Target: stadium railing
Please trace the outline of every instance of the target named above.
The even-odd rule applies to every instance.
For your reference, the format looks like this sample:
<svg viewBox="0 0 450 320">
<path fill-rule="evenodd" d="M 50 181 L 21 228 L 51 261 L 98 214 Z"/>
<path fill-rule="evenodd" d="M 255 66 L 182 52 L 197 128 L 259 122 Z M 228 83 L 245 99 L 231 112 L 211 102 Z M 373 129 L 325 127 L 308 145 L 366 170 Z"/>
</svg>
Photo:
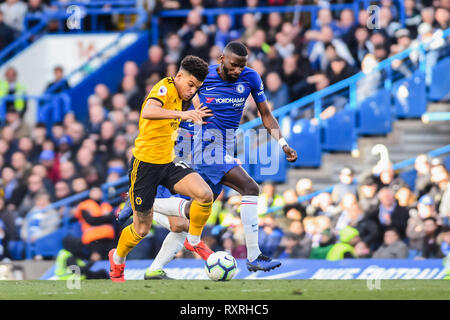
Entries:
<svg viewBox="0 0 450 320">
<path fill-rule="evenodd" d="M 311 200 L 313 198 L 322 193 L 332 193 L 334 186 L 329 186 L 331 187 L 324 188 L 303 196 L 298 197 L 297 201 L 300 203 Z M 450 153 L 450 144 L 445 146 L 431 151 L 426 154 L 430 157 L 438 157 Z M 397 171 L 398 170 L 406 168 L 413 165 L 416 159 L 415 157 L 393 164 L 393 169 Z M 283 206 L 275 206 L 270 208 L 264 213 L 261 215 L 266 215 L 283 209 Z M 359 181 L 355 178 L 354 182 L 356 183 Z"/>
<path fill-rule="evenodd" d="M 235 26 L 236 16 L 242 15 L 248 13 L 254 13 L 269 14 L 273 12 L 284 13 L 291 13 L 308 12 L 311 16 L 311 21 L 315 21 L 317 17 L 318 11 L 323 7 L 319 5 L 295 5 L 293 6 L 273 6 L 250 8 L 234 8 L 202 9 L 201 14 L 206 17 L 208 24 L 214 24 L 216 16 L 226 13 L 226 14 L 230 15 L 232 26 Z M 152 28 L 152 43 L 154 44 L 158 43 L 160 35 L 159 27 L 160 19 L 177 18 L 187 17 L 190 11 L 189 9 L 184 9 L 180 10 L 166 10 L 159 12 L 152 17 L 151 30 Z M 356 21 L 360 7 L 369 8 L 371 4 L 378 3 L 381 1 L 357 0 L 349 4 L 331 4 L 326 6 L 332 11 L 340 11 L 346 9 L 351 9 L 354 13 L 355 21 Z M 400 24 L 404 25 L 405 19 L 405 10 L 403 1 L 394 1 L 398 7 Z"/>
<path fill-rule="evenodd" d="M 422 121 L 425 123 L 433 122 L 438 121 L 450 121 L 450 112 L 427 112 L 422 115 Z"/>
<path fill-rule="evenodd" d="M 58 21 L 58 32 L 64 32 L 64 21 L 72 17 L 78 19 L 81 27 L 84 19 L 90 18 L 92 32 L 105 32 L 99 27 L 98 20 L 98 16 L 120 15 L 124 15 L 129 23 L 131 20 L 131 16 L 137 16 L 135 23 L 131 27 L 127 28 L 128 31 L 135 30 L 143 25 L 147 20 L 147 13 L 143 8 L 129 7 L 132 1 L 128 1 L 128 6 L 117 7 L 99 8 L 97 2 L 90 3 L 76 2 L 60 3 L 57 10 L 50 10 L 43 12 L 25 14 L 24 23 L 25 31 L 14 42 L 10 44 L 0 52 L 0 65 L 4 64 L 15 55 L 25 49 L 34 41 L 47 33 L 47 28 L 50 21 Z M 72 4 L 79 7 L 79 11 L 74 12 L 73 8 L 69 10 L 65 5 Z M 72 32 L 85 32 L 82 27 L 69 30 Z M 29 29 L 30 22 L 36 23 Z"/>
<path fill-rule="evenodd" d="M 53 123 L 62 121 L 65 114 L 72 110 L 71 100 L 68 94 L 64 92 L 60 93 L 54 94 L 45 94 L 37 96 L 35 95 L 25 95 L 17 96 L 11 95 L 5 96 L 0 99 L 0 125 L 4 125 L 6 116 L 7 104 L 13 102 L 18 99 L 22 99 L 28 103 L 32 101 L 36 104 L 36 119 L 38 123 Z"/>
</svg>

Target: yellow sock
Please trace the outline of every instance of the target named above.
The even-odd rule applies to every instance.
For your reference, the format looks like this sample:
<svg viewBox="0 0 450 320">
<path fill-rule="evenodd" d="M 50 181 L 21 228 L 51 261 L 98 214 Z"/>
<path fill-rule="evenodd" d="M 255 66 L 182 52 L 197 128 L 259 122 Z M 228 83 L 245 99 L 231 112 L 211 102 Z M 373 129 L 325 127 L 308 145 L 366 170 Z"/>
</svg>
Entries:
<svg viewBox="0 0 450 320">
<path fill-rule="evenodd" d="M 190 215 L 189 234 L 196 236 L 200 236 L 205 225 L 211 213 L 212 206 L 213 202 L 205 203 L 201 203 L 194 200 L 191 205 L 190 210 Z"/>
<path fill-rule="evenodd" d="M 126 227 L 123 230 L 120 236 L 116 250 L 116 254 L 121 258 L 125 258 L 130 251 L 141 241 L 142 237 L 138 235 L 134 228 L 133 224 L 131 224 Z"/>
</svg>

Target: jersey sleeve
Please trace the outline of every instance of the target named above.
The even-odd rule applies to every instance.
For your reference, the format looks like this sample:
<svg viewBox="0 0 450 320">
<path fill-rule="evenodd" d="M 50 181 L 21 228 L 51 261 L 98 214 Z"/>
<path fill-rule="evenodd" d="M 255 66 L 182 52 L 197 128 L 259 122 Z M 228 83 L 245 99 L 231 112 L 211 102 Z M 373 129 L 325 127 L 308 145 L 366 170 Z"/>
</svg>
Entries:
<svg viewBox="0 0 450 320">
<path fill-rule="evenodd" d="M 154 86 L 146 98 L 144 104 L 150 99 L 153 99 L 158 101 L 162 103 L 163 107 L 165 104 L 168 100 L 169 96 L 171 93 L 169 89 L 168 84 L 166 81 L 163 80 L 154 85 Z"/>
<path fill-rule="evenodd" d="M 264 91 L 264 85 L 261 78 L 257 72 L 255 71 L 254 71 L 250 73 L 250 77 L 251 93 L 256 103 L 258 103 L 263 102 L 267 100 Z"/>
</svg>

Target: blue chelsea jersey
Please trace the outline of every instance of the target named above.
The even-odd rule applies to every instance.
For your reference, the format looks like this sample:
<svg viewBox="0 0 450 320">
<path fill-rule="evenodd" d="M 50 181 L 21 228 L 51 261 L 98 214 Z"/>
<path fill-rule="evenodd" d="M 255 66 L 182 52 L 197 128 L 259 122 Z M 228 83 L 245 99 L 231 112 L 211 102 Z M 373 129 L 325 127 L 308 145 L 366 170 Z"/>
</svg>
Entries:
<svg viewBox="0 0 450 320">
<path fill-rule="evenodd" d="M 238 78 L 235 82 L 229 82 L 222 79 L 217 71 L 218 65 L 213 65 L 209 67 L 209 73 L 198 92 L 200 102 L 205 106 L 212 110 L 213 116 L 205 119 L 209 127 L 215 127 L 222 130 L 231 129 L 237 129 L 239 125 L 247 98 L 251 93 L 256 103 L 265 101 L 266 97 L 264 93 L 264 86 L 260 76 L 255 70 L 245 67 Z"/>
</svg>

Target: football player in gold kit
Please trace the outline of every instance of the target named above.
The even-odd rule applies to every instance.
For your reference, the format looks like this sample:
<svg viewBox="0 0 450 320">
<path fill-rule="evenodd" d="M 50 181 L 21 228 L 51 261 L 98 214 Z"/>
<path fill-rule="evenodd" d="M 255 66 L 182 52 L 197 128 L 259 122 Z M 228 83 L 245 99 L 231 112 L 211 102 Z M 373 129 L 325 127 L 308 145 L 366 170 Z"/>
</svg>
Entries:
<svg viewBox="0 0 450 320">
<path fill-rule="evenodd" d="M 167 77 L 163 79 L 154 86 L 143 103 L 139 123 L 139 134 L 135 141 L 129 172 L 130 183 L 129 194 L 130 203 L 133 210 L 133 223 L 123 229 L 116 248 L 109 251 L 110 273 L 111 281 L 120 282 L 124 280 L 125 257 L 147 234 L 151 228 L 153 216 L 153 205 L 158 185 L 163 185 L 173 192 L 193 198 L 191 209 L 189 231 L 185 243 L 186 248 L 197 253 L 203 258 L 207 258 L 212 252 L 200 239 L 202 231 L 211 212 L 213 200 L 213 193 L 208 185 L 201 176 L 183 162 L 173 163 L 175 157 L 174 146 L 180 121 L 191 121 L 199 124 L 203 123 L 203 118 L 212 115 L 211 111 L 205 107 L 187 111 L 183 111 L 183 102 L 189 102 L 202 84 L 208 73 L 208 64 L 200 58 L 193 56 L 187 56 L 182 60 L 180 69 L 175 77 Z"/>
</svg>

